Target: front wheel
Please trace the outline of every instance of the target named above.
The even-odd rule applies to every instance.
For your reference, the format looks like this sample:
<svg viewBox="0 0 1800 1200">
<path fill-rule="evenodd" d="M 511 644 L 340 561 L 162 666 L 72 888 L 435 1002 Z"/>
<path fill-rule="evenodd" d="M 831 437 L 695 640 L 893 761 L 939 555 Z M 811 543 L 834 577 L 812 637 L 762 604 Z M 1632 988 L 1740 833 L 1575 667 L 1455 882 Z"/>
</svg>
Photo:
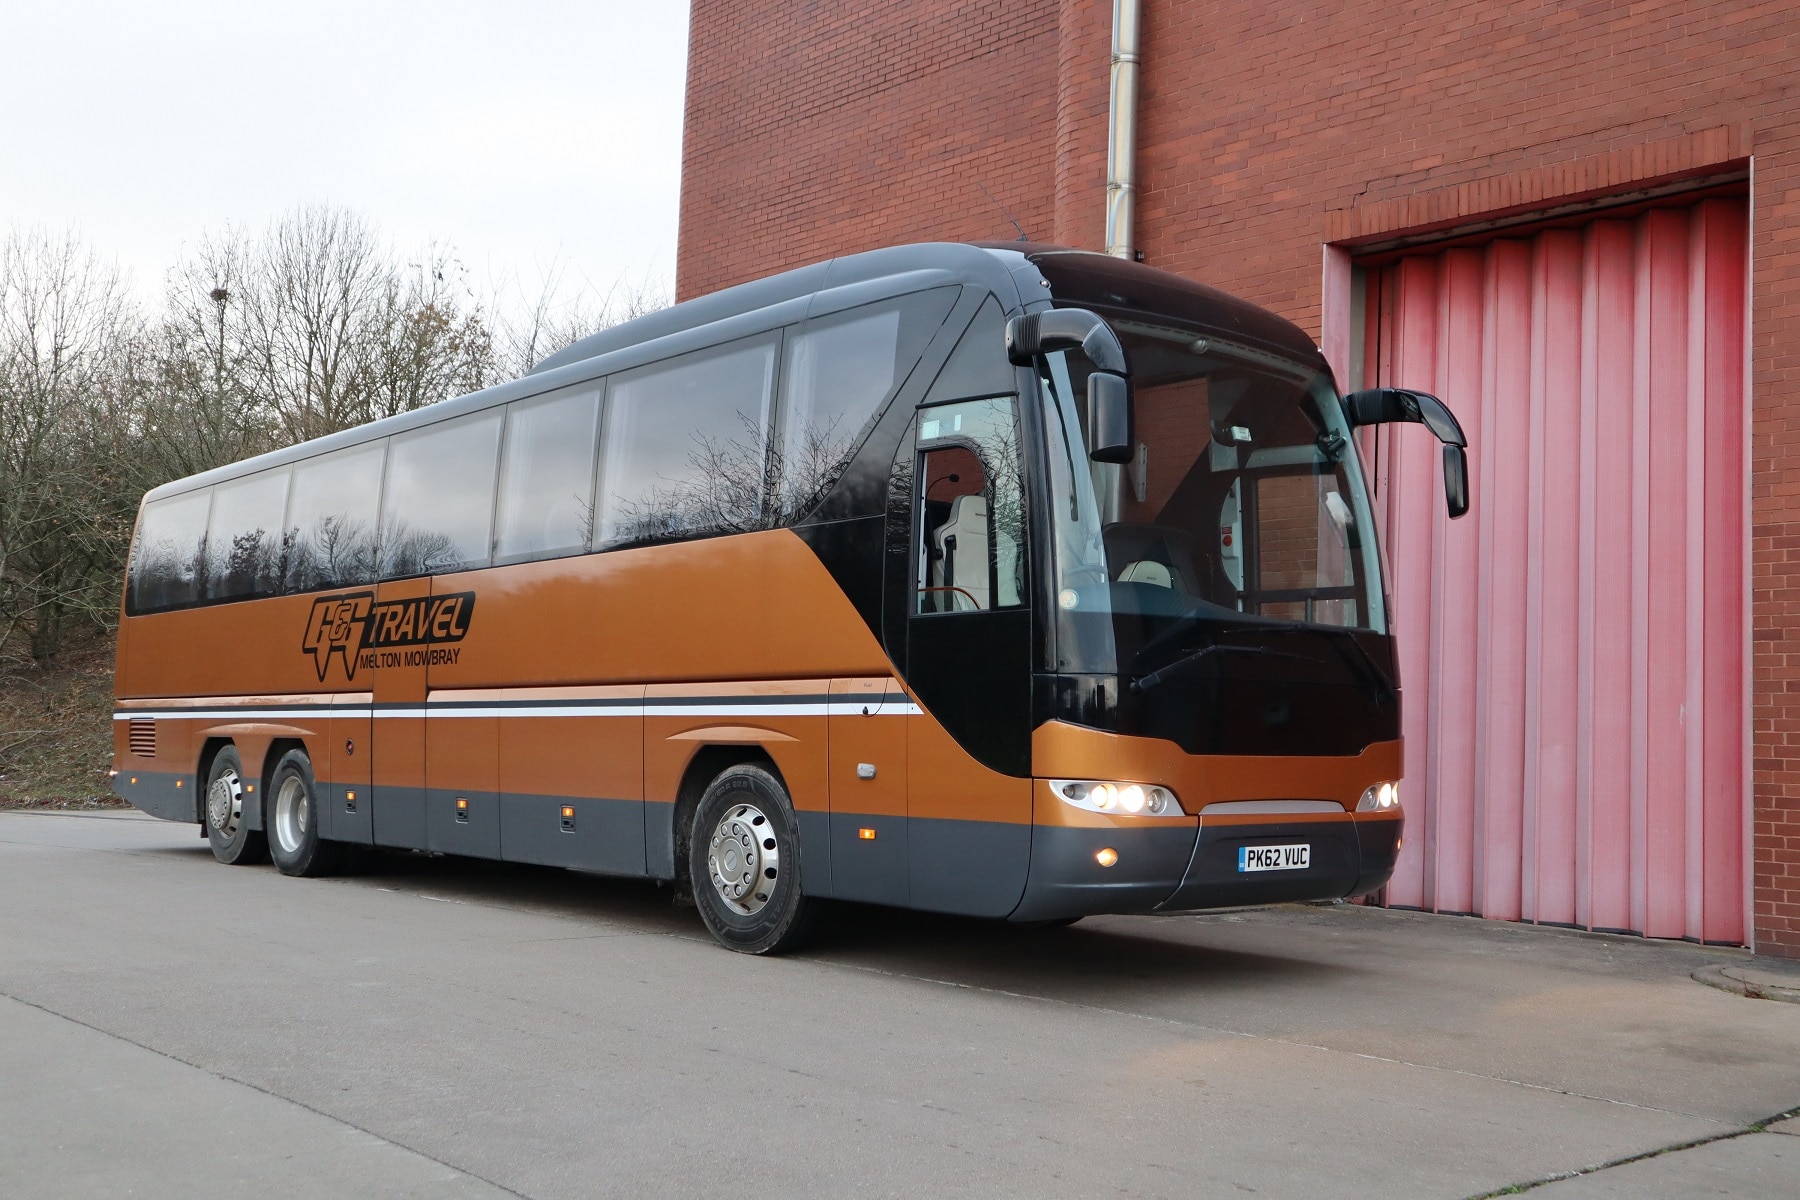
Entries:
<svg viewBox="0 0 1800 1200">
<path fill-rule="evenodd" d="M 302 750 L 290 750 L 279 761 L 272 775 L 266 817 L 270 854 L 282 874 L 293 876 L 319 876 L 333 873 L 339 867 L 343 844 L 326 840 L 320 836 L 319 821 L 320 813 L 310 761 Z"/>
<path fill-rule="evenodd" d="M 694 900 L 709 931 L 727 948 L 752 954 L 778 954 L 798 947 L 810 933 L 819 905 L 801 893 L 800 852 L 796 818 L 784 787 L 768 770 L 744 764 L 727 770 L 715 779 L 700 799 L 692 825 L 688 862 Z"/>
</svg>

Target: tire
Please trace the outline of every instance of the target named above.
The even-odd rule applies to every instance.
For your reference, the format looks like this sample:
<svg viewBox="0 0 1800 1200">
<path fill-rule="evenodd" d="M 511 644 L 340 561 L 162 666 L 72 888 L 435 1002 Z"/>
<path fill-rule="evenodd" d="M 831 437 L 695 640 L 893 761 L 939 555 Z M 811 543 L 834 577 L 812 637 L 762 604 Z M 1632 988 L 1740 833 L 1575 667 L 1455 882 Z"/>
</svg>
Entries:
<svg viewBox="0 0 1800 1200">
<path fill-rule="evenodd" d="M 726 948 L 749 954 L 779 954 L 798 948 L 811 933 L 821 905 L 801 893 L 801 867 L 797 820 L 785 788 L 767 769 L 742 764 L 725 770 L 708 786 L 695 811 L 689 846 L 688 864 L 693 898 L 709 931 Z"/>
<path fill-rule="evenodd" d="M 247 806 L 255 802 L 254 793 L 246 794 L 241 760 L 234 746 L 226 746 L 216 753 L 209 769 L 203 811 L 206 835 L 215 858 L 226 865 L 249 865 L 267 861 L 268 853 L 265 833 L 249 828 Z"/>
<path fill-rule="evenodd" d="M 333 874 L 342 864 L 344 845 L 321 838 L 319 831 L 320 808 L 309 758 L 303 750 L 289 750 L 278 762 L 272 776 L 266 803 L 266 825 L 270 855 L 277 867 L 284 875 L 309 877 Z"/>
</svg>

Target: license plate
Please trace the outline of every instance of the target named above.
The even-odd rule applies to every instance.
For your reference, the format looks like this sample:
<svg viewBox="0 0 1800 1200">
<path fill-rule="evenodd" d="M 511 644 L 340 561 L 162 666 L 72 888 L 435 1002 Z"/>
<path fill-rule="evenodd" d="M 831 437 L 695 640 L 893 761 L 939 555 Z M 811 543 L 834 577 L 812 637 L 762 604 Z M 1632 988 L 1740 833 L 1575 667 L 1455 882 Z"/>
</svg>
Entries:
<svg viewBox="0 0 1800 1200">
<path fill-rule="evenodd" d="M 1241 873 L 1280 870 L 1305 869 L 1310 866 L 1310 844 L 1291 844 L 1286 845 L 1244 846 L 1239 849 L 1237 870 Z"/>
</svg>

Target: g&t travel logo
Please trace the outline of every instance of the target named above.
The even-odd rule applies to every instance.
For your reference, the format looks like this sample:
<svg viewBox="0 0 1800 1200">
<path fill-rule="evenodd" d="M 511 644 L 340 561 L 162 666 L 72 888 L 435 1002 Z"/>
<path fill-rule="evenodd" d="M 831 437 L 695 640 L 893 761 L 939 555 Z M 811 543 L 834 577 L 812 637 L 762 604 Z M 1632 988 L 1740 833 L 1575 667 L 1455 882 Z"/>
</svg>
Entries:
<svg viewBox="0 0 1800 1200">
<path fill-rule="evenodd" d="M 319 681 L 325 681 L 333 656 L 341 658 L 347 678 L 354 679 L 359 668 L 398 667 L 457 663 L 461 652 L 457 644 L 467 635 L 475 599 L 473 591 L 376 603 L 374 593 L 365 591 L 316 598 L 307 622 L 301 650 L 313 657 Z"/>
</svg>

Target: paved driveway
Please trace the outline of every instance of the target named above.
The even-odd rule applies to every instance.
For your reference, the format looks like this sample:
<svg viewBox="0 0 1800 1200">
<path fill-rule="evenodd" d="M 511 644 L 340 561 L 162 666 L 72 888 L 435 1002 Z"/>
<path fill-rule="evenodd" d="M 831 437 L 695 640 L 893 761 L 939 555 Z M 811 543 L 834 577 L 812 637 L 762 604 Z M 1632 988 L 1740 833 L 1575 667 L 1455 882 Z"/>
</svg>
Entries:
<svg viewBox="0 0 1800 1200">
<path fill-rule="evenodd" d="M 0 813 L 0 1195 L 41 1196 L 819 1196 L 1467 1197 L 1655 1153 L 1543 1187 L 1543 1197 L 1724 1194 L 1800 1198 L 1800 1137 L 1746 1130 L 1800 1103 L 1800 1006 L 1741 998 L 1693 983 L 1688 972 L 1733 952 L 1343 906 L 1190 917 L 1099 918 L 1054 931 L 854 909 L 816 950 L 776 961 L 729 954 L 655 887 L 547 870 L 393 855 L 348 878 L 308 881 L 214 863 L 193 829 L 136 816 Z"/>
</svg>

